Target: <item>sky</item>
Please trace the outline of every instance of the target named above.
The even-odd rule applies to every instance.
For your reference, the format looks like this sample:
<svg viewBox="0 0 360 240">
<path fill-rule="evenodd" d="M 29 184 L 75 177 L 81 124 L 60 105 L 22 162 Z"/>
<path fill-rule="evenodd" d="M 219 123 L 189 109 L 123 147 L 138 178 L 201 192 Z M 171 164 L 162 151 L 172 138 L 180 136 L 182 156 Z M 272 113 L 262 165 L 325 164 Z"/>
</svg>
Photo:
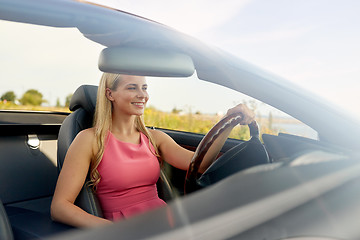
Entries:
<svg viewBox="0 0 360 240">
<path fill-rule="evenodd" d="M 197 38 L 207 43 L 221 48 L 245 60 L 287 79 L 308 90 L 315 93 L 339 106 L 360 116 L 360 93 L 360 34 L 360 0 L 303 0 L 299 1 L 291 0 L 221 0 L 171 1 L 158 0 L 150 1 L 118 1 L 114 0 L 105 2 L 110 6 L 143 16 L 165 24 Z M 100 3 L 104 1 L 96 1 Z"/>
<path fill-rule="evenodd" d="M 360 107 L 357 107 L 360 102 L 360 47 L 360 1 L 354 0 L 303 0 L 299 1 L 291 0 L 228 0 L 166 1 L 162 0 L 144 1 L 105 1 L 111 6 L 161 22 L 193 36 L 209 44 L 217 46 L 241 58 L 289 80 L 354 113 L 360 117 Z"/>
<path fill-rule="evenodd" d="M 360 1 L 356 0 L 274 0 L 270 1 L 262 0 L 186 0 L 182 1 L 156 0 L 151 1 L 143 0 L 110 0 L 104 1 L 96 0 L 95 2 L 133 13 L 162 23 L 195 37 L 210 45 L 214 45 L 239 57 L 286 79 L 328 100 L 340 108 L 350 111 L 360 119 L 360 107 L 359 83 L 360 77 Z M 89 83 L 97 84 L 101 73 L 96 69 L 97 59 L 101 47 L 89 41 L 88 45 L 81 43 L 77 44 L 77 39 L 70 34 L 61 33 L 54 39 L 41 38 L 43 51 L 54 56 L 60 56 L 59 51 L 65 52 L 70 50 L 59 48 L 61 41 L 72 40 L 76 49 L 71 49 L 72 55 L 62 59 L 57 59 L 58 63 L 68 67 L 79 66 L 88 74 Z M 18 28 L 22 36 L 8 34 L 0 38 L 0 62 L 3 67 L 0 73 L 0 78 L 5 79 L 12 77 L 13 81 L 22 80 L 24 74 L 15 76 L 14 69 L 9 69 L 6 64 L 15 63 L 19 60 L 14 57 L 13 51 L 21 51 L 25 46 L 11 50 L 9 42 L 20 41 L 28 30 L 30 35 L 36 36 L 38 32 L 9 23 L 0 23 L 0 31 Z M 24 73 L 35 71 L 39 74 L 39 78 L 51 78 L 78 79 L 85 78 L 74 71 L 60 72 L 55 76 L 47 71 L 55 66 L 36 65 L 34 59 L 42 57 L 35 46 L 32 52 L 27 55 L 26 63 L 16 70 Z M 63 99 L 68 92 L 63 92 L 61 86 L 56 90 L 49 91 L 46 97 L 52 101 L 59 96 Z M 65 87 L 77 88 L 77 82 L 69 80 Z M 25 84 L 15 91 L 26 90 L 30 85 Z M 2 89 L 8 89 L 12 87 L 10 82 L 3 85 Z M 35 79 L 31 79 L 31 86 L 39 87 Z M 85 62 L 80 56 L 88 55 L 89 62 Z M 36 45 L 29 38 L 28 45 Z M 94 66 L 93 70 L 89 70 L 89 66 Z M 51 81 L 47 87 L 51 88 Z"/>
</svg>

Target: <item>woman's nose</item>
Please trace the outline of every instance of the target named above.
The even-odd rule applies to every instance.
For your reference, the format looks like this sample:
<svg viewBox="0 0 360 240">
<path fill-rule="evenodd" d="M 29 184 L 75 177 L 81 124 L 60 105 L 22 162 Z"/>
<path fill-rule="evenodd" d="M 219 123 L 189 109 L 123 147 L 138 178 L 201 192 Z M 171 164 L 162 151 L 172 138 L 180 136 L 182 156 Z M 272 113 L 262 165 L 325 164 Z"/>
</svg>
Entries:
<svg viewBox="0 0 360 240">
<path fill-rule="evenodd" d="M 137 96 L 139 98 L 146 98 L 147 97 L 147 93 L 143 91 L 138 91 Z"/>
</svg>

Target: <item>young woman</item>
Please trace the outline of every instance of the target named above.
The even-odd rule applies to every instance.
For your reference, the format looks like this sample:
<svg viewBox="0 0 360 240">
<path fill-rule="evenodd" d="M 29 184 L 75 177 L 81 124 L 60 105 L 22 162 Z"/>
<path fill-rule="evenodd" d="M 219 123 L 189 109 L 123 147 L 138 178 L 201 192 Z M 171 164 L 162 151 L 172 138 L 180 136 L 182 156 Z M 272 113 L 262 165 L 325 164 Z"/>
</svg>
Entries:
<svg viewBox="0 0 360 240">
<path fill-rule="evenodd" d="M 94 124 L 92 128 L 81 131 L 76 137 L 68 150 L 57 184 L 51 206 L 51 215 L 54 220 L 78 227 L 89 227 L 107 224 L 120 219 L 129 217 L 147 210 L 166 205 L 157 195 L 156 184 L 159 177 L 160 169 L 158 158 L 164 160 L 176 168 L 187 170 L 194 153 L 181 147 L 170 137 L 162 131 L 146 129 L 142 117 L 149 96 L 147 92 L 147 84 L 144 77 L 104 73 L 99 84 L 95 114 Z M 85 181 L 88 172 L 90 172 L 91 182 L 100 201 L 105 218 L 100 218 L 87 213 L 75 205 L 74 202 Z M 232 129 L 228 129 L 216 140 L 205 156 L 199 171 L 204 171 L 216 157 Z M 241 111 L 244 117 L 241 124 L 248 124 L 254 119 L 254 114 L 245 105 L 241 104 L 227 111 L 227 114 Z"/>
</svg>

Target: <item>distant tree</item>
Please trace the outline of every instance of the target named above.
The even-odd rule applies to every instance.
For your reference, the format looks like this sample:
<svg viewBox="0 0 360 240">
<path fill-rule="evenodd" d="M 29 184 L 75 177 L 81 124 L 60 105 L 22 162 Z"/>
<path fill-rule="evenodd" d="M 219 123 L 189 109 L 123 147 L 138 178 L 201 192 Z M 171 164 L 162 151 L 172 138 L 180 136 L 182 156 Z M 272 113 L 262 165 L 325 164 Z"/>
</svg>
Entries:
<svg viewBox="0 0 360 240">
<path fill-rule="evenodd" d="M 61 99 L 57 98 L 56 103 L 56 107 L 61 107 L 60 100 Z"/>
<path fill-rule="evenodd" d="M 30 89 L 24 93 L 22 97 L 19 101 L 21 104 L 25 105 L 29 105 L 40 106 L 46 100 L 43 100 L 43 95 L 38 91 L 34 89 Z"/>
<path fill-rule="evenodd" d="M 1 96 L 1 100 L 4 101 L 4 100 L 14 102 L 16 98 L 16 96 L 14 92 L 13 91 L 9 91 L 5 93 Z"/>
<path fill-rule="evenodd" d="M 65 100 L 65 107 L 69 107 L 71 99 L 73 95 L 74 94 L 71 94 L 67 95 L 67 96 Z"/>
<path fill-rule="evenodd" d="M 271 129 L 272 129 L 273 125 L 273 118 L 271 110 L 269 113 L 268 120 L 268 128 Z"/>
<path fill-rule="evenodd" d="M 180 109 L 176 109 L 178 108 L 174 107 L 171 112 L 175 114 L 177 114 L 181 112 L 183 111 Z"/>
</svg>

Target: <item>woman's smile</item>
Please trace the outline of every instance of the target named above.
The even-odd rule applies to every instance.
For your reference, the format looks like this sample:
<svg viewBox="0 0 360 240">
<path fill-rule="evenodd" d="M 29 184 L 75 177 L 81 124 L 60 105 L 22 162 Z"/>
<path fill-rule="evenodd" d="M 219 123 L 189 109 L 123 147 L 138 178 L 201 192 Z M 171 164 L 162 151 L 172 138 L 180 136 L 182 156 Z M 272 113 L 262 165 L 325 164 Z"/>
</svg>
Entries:
<svg viewBox="0 0 360 240">
<path fill-rule="evenodd" d="M 132 102 L 132 104 L 139 108 L 144 108 L 146 103 L 144 102 Z"/>
</svg>

